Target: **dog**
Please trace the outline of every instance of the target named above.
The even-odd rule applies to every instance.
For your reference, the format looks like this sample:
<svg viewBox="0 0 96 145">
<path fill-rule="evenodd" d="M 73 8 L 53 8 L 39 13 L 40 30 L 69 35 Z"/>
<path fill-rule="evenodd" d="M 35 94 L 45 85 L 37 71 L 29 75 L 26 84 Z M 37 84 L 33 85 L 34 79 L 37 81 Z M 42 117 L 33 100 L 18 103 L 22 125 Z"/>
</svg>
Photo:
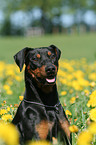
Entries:
<svg viewBox="0 0 96 145">
<path fill-rule="evenodd" d="M 64 143 L 64 145 L 72 145 L 72 139 L 71 134 L 69 130 L 69 122 L 66 116 L 62 106 L 60 103 L 58 95 L 56 83 L 56 79 L 58 68 L 58 60 L 60 59 L 61 51 L 54 45 L 50 45 L 49 47 L 31 48 L 26 47 L 17 53 L 14 57 L 14 59 L 16 63 L 20 69 L 21 72 L 23 68 L 24 63 L 25 65 L 25 91 L 24 98 L 17 110 L 16 114 L 12 121 L 13 124 L 16 125 L 20 133 L 20 144 L 26 143 L 28 141 L 33 139 L 36 140 L 47 140 L 51 142 L 53 137 L 58 138 L 59 136 L 60 141 Z"/>
</svg>

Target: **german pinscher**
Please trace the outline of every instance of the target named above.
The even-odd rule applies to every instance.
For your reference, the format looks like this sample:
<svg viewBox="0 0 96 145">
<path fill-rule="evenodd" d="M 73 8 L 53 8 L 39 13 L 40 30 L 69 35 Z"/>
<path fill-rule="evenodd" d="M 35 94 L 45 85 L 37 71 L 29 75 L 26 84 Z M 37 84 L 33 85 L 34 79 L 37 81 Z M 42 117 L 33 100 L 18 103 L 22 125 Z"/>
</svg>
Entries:
<svg viewBox="0 0 96 145">
<path fill-rule="evenodd" d="M 16 125 L 20 133 L 20 144 L 25 143 L 25 142 L 33 139 L 36 140 L 47 140 L 52 141 L 53 137 L 57 138 L 66 145 L 72 145 L 71 135 L 69 129 L 69 123 L 66 116 L 62 106 L 61 105 L 59 100 L 58 95 L 56 84 L 56 79 L 58 68 L 58 61 L 60 57 L 61 53 L 61 52 L 56 46 L 52 45 L 48 46 L 50 47 L 30 48 L 26 47 L 17 53 L 14 57 L 16 63 L 19 67 L 21 72 L 24 64 L 25 64 L 25 92 L 23 101 L 21 103 L 13 120 L 12 123 Z"/>
</svg>

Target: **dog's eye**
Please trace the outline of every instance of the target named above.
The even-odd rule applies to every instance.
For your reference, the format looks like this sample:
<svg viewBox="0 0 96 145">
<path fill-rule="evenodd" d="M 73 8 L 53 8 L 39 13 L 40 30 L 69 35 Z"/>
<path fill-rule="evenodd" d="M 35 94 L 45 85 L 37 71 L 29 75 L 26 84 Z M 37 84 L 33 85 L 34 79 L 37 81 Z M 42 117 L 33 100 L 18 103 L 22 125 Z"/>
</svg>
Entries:
<svg viewBox="0 0 96 145">
<path fill-rule="evenodd" d="M 37 62 L 38 60 L 39 59 L 35 57 L 34 56 L 33 61 Z"/>
<path fill-rule="evenodd" d="M 38 60 L 37 59 L 33 59 L 33 61 L 37 62 Z"/>
<path fill-rule="evenodd" d="M 55 57 L 55 55 L 51 55 L 51 58 L 54 59 Z"/>
<path fill-rule="evenodd" d="M 40 54 L 35 55 L 37 56 L 32 57 L 32 60 L 36 62 L 40 59 L 41 55 L 40 57 Z"/>
<path fill-rule="evenodd" d="M 35 57 L 33 57 L 29 59 L 31 60 L 29 61 L 34 61 L 35 62 L 39 60 Z"/>
</svg>

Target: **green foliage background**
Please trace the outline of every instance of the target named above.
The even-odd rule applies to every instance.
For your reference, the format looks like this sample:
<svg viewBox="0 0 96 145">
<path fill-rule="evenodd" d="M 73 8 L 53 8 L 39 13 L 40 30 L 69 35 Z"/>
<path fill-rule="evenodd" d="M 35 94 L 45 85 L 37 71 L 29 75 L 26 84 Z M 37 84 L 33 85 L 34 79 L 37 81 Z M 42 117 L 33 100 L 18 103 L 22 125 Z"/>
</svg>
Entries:
<svg viewBox="0 0 96 145">
<path fill-rule="evenodd" d="M 50 46 L 48 45 L 53 44 L 57 46 L 62 52 L 62 59 L 79 59 L 83 57 L 87 58 L 89 62 L 90 61 L 96 60 L 96 34 L 94 33 L 92 34 L 72 35 L 63 35 L 65 34 L 57 35 L 48 35 L 37 37 L 1 37 L 0 40 L 0 60 L 7 61 L 5 62 L 13 63 L 13 55 L 22 49 L 27 46 L 30 47 L 37 48 L 35 47 Z"/>
</svg>

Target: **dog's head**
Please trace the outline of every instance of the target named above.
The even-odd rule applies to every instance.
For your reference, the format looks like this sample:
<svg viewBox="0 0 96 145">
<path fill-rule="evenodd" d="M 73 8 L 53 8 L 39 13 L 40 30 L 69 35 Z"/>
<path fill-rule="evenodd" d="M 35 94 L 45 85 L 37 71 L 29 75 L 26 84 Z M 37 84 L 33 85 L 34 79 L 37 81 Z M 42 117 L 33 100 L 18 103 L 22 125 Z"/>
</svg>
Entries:
<svg viewBox="0 0 96 145">
<path fill-rule="evenodd" d="M 16 63 L 19 67 L 21 72 L 24 64 L 25 63 L 27 71 L 30 75 L 30 77 L 34 78 L 37 82 L 42 83 L 45 85 L 54 84 L 55 84 L 56 80 L 56 77 L 58 69 L 58 61 L 60 57 L 61 53 L 61 52 L 56 46 L 52 45 L 51 45 L 48 47 L 33 48 L 29 48 L 27 47 L 18 52 L 14 57 Z"/>
</svg>

